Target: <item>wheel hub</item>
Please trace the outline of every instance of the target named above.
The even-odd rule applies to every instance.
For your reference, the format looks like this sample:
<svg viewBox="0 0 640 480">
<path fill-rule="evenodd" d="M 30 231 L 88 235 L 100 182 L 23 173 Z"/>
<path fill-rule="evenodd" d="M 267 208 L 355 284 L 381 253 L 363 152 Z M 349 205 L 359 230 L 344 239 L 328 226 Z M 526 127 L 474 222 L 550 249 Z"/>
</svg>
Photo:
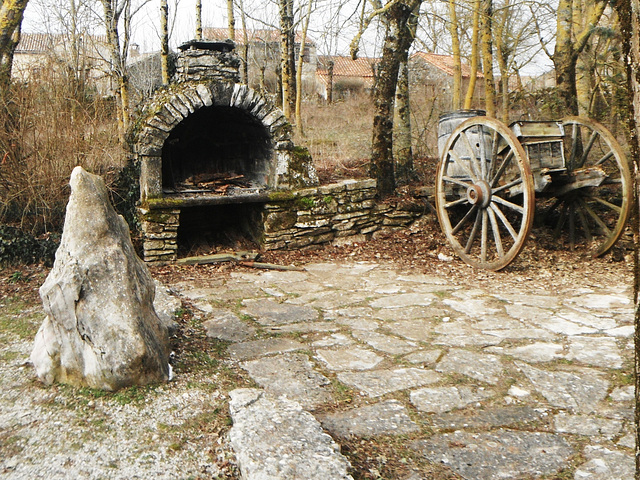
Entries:
<svg viewBox="0 0 640 480">
<path fill-rule="evenodd" d="M 481 181 L 476 184 L 469 186 L 467 190 L 467 197 L 469 204 L 476 205 L 481 208 L 486 208 L 490 204 L 491 198 L 491 189 L 489 185 L 486 181 Z"/>
</svg>

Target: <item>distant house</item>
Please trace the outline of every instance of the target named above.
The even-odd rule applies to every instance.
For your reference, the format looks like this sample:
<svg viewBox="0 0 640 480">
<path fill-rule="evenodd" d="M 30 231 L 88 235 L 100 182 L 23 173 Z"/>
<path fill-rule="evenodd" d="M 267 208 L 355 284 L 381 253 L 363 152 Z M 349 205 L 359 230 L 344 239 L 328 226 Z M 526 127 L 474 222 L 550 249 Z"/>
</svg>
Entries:
<svg viewBox="0 0 640 480">
<path fill-rule="evenodd" d="M 75 71 L 76 77 L 86 82 L 102 94 L 109 94 L 111 87 L 108 76 L 109 68 L 106 40 L 105 36 L 99 36 L 82 34 L 75 37 L 75 50 L 73 46 L 73 37 L 69 35 L 41 33 L 22 33 L 14 55 L 12 70 L 12 77 L 17 80 L 29 81 L 43 75 L 54 75 L 58 73 L 65 75 Z M 78 55 L 73 55 L 74 49 Z"/>
<path fill-rule="evenodd" d="M 454 63 L 453 56 L 422 52 L 416 52 L 409 58 L 410 83 L 412 90 L 429 98 L 442 98 L 450 101 L 453 87 Z M 484 75 L 479 70 L 476 75 L 476 83 L 474 97 L 474 103 L 478 105 L 484 105 Z M 462 62 L 461 68 L 462 78 L 462 94 L 465 95 L 470 81 L 471 70 L 466 63 Z"/>
<path fill-rule="evenodd" d="M 278 81 L 277 76 L 280 66 L 281 57 L 280 52 L 280 31 L 276 29 L 258 29 L 247 31 L 248 57 L 248 73 L 250 86 L 260 87 L 275 91 L 275 86 Z M 302 70 L 303 82 L 307 83 L 315 81 L 314 77 L 317 67 L 316 43 L 311 38 L 307 36 L 304 49 Z M 228 39 L 228 28 L 212 28 L 203 28 L 203 39 L 221 41 Z M 242 50 L 245 43 L 245 37 L 243 29 L 235 29 L 235 35 L 236 53 L 242 56 Z M 298 61 L 302 37 L 300 32 L 295 33 L 295 51 L 296 63 Z"/>
<path fill-rule="evenodd" d="M 316 73 L 317 85 L 317 94 L 322 98 L 327 99 L 329 90 L 332 89 L 334 98 L 347 96 L 360 93 L 367 93 L 371 91 L 373 87 L 375 78 L 375 67 L 380 59 L 363 57 L 354 60 L 349 56 L 320 56 L 318 59 L 318 68 Z"/>
</svg>

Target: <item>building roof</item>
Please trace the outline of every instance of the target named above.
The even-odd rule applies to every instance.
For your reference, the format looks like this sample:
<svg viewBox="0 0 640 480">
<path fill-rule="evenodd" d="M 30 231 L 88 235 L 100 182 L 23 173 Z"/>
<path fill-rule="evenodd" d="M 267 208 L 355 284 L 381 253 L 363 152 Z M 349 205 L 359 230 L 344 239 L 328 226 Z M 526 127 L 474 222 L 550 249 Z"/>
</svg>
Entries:
<svg viewBox="0 0 640 480">
<path fill-rule="evenodd" d="M 65 34 L 35 33 L 21 33 L 19 42 L 16 48 L 15 54 L 40 54 L 49 52 L 57 46 L 64 45 L 69 37 L 69 35 Z M 106 36 L 102 35 L 92 35 L 80 34 L 81 39 L 86 39 L 86 43 L 91 44 L 94 48 L 98 44 L 106 44 Z"/>
<path fill-rule="evenodd" d="M 411 56 L 411 60 L 416 61 L 422 61 L 439 69 L 449 75 L 453 76 L 454 72 L 454 59 L 452 55 L 445 55 L 423 52 L 416 52 Z M 469 78 L 471 73 L 470 67 L 464 62 L 462 62 L 461 68 L 462 78 Z M 484 78 L 483 72 L 477 71 L 477 78 Z"/>
<path fill-rule="evenodd" d="M 369 78 L 374 78 L 374 66 L 378 63 L 379 59 L 365 57 L 361 57 L 354 60 L 349 56 L 321 56 L 317 58 L 319 63 L 318 72 L 321 75 L 328 75 L 328 70 L 329 60 L 334 62 L 333 73 L 334 76 L 343 76 Z"/>
<path fill-rule="evenodd" d="M 247 30 L 247 35 L 250 43 L 280 43 L 280 31 L 276 29 L 258 29 L 256 30 Z M 228 28 L 207 27 L 203 29 L 203 38 L 209 40 L 223 41 L 229 38 L 229 33 Z M 242 29 L 235 29 L 235 39 L 231 39 L 238 45 L 244 45 L 244 33 Z M 302 39 L 302 32 L 295 31 L 295 43 L 301 43 Z M 308 35 L 305 41 L 306 45 L 315 45 L 315 43 Z"/>
</svg>

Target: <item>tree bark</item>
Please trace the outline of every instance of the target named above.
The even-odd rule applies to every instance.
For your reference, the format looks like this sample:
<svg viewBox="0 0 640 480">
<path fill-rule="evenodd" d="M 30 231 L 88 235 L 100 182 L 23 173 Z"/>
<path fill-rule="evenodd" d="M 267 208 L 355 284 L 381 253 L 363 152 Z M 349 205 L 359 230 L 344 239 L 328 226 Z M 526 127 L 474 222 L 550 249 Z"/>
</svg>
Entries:
<svg viewBox="0 0 640 480">
<path fill-rule="evenodd" d="M 304 137 L 304 130 L 302 122 L 301 106 L 302 104 L 302 89 L 303 85 L 302 78 L 304 56 L 304 52 L 306 44 L 307 35 L 310 18 L 313 6 L 313 0 L 308 0 L 308 6 L 302 29 L 299 55 L 298 60 L 298 67 L 296 73 L 296 87 L 295 110 L 296 127 L 299 135 Z"/>
<path fill-rule="evenodd" d="M 294 46 L 292 41 L 293 19 L 290 13 L 292 6 L 293 0 L 279 0 L 280 24 L 280 40 L 281 52 L 280 73 L 282 88 L 282 107 L 284 115 L 287 119 L 291 119 L 292 109 L 292 101 L 294 89 L 293 81 L 294 69 L 292 69 L 290 60 Z"/>
<path fill-rule="evenodd" d="M 461 108 L 461 91 L 462 85 L 461 62 L 461 56 L 460 43 L 458 29 L 459 28 L 455 6 L 456 4 L 455 0 L 449 0 L 450 33 L 452 45 L 453 65 L 453 79 L 452 102 L 452 110 L 457 110 Z"/>
<path fill-rule="evenodd" d="M 202 40 L 202 0 L 196 0 L 195 11 L 195 21 L 196 25 L 195 38 L 197 40 Z"/>
<path fill-rule="evenodd" d="M 552 59 L 554 64 L 556 75 L 556 89 L 562 104 L 561 108 L 568 114 L 577 115 L 579 111 L 578 106 L 576 82 L 576 66 L 579 55 L 586 46 L 589 39 L 601 17 L 607 4 L 607 1 L 596 1 L 587 16 L 585 26 L 581 32 L 575 32 L 573 0 L 559 0 L 557 12 L 557 25 L 556 44 Z"/>
<path fill-rule="evenodd" d="M 235 18 L 233 4 L 233 0 L 227 0 L 227 4 L 228 26 L 228 38 L 235 42 L 236 38 L 235 37 Z"/>
<path fill-rule="evenodd" d="M 640 210 L 638 190 L 639 186 L 640 158 L 640 0 L 614 0 L 612 3 L 618 14 L 622 41 L 622 45 L 627 74 L 627 91 L 629 95 L 629 101 L 622 104 L 628 109 L 625 116 L 629 135 L 629 145 L 633 162 L 633 186 L 634 198 L 631 215 L 634 249 L 634 305 L 635 309 L 634 322 L 635 327 L 634 340 L 635 423 L 635 480 L 640 480 L 640 330 Z"/>
<path fill-rule="evenodd" d="M 246 23 L 246 15 L 243 4 L 243 0 L 239 0 L 239 7 L 241 18 L 243 42 L 241 53 L 242 66 L 241 77 L 242 84 L 249 85 L 248 64 L 248 56 L 249 44 L 248 33 Z"/>
<path fill-rule="evenodd" d="M 27 0 L 3 0 L 0 9 L 0 93 L 3 99 L 6 98 L 11 79 L 11 72 L 14 52 L 19 40 L 21 25 L 25 8 L 27 4 Z"/>
<path fill-rule="evenodd" d="M 419 7 L 423 0 L 405 0 L 394 4 L 384 12 L 383 18 L 386 28 L 386 32 L 381 59 L 378 65 L 373 97 L 374 105 L 372 156 L 370 167 L 370 175 L 377 180 L 378 196 L 383 197 L 392 193 L 396 185 L 393 156 L 393 108 L 400 65 L 407 54 L 413 40 L 413 35 L 407 24 L 410 18 Z"/>
<path fill-rule="evenodd" d="M 411 115 L 409 89 L 409 76 L 408 61 L 403 61 L 400 66 L 396 90 L 395 107 L 394 134 L 394 144 L 396 171 L 396 184 L 401 185 L 408 184 L 413 178 L 412 134 L 411 131 Z"/>
<path fill-rule="evenodd" d="M 495 106 L 495 83 L 493 73 L 493 52 L 492 29 L 493 4 L 492 0 L 482 0 L 482 50 L 483 70 L 485 82 L 485 108 L 487 116 L 495 118 L 496 109 Z"/>
<path fill-rule="evenodd" d="M 470 77 L 463 107 L 465 109 L 470 109 L 472 104 L 473 98 L 475 94 L 475 89 L 476 85 L 478 68 L 479 44 L 480 12 L 481 0 L 474 0 L 473 26 L 472 29 L 472 46 L 470 68 Z"/>
<path fill-rule="evenodd" d="M 163 85 L 169 85 L 169 74 L 168 59 L 169 53 L 168 18 L 168 4 L 167 0 L 161 0 L 160 14 L 161 32 L 161 79 Z"/>
</svg>

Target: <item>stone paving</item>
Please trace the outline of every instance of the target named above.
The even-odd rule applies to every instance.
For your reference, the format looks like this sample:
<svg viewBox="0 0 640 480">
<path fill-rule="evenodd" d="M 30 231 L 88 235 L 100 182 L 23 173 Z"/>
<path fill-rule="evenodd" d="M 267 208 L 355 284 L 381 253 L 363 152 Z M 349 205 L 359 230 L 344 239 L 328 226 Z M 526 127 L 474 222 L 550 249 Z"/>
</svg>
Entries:
<svg viewBox="0 0 640 480">
<path fill-rule="evenodd" d="M 469 283 L 469 287 L 440 276 L 396 271 L 391 264 L 354 262 L 347 264 L 320 263 L 307 265 L 305 272 L 233 272 L 230 279 L 213 288 L 194 288 L 186 282 L 171 287 L 198 309 L 210 337 L 229 341 L 228 358 L 246 371 L 261 389 L 232 392 L 232 410 L 238 458 L 245 478 L 297 478 L 286 473 L 296 468 L 283 457 L 269 467 L 281 472 L 272 477 L 257 471 L 258 459 L 280 454 L 284 447 L 251 443 L 242 427 L 278 430 L 282 425 L 265 426 L 264 411 L 255 424 L 248 423 L 241 406 L 267 402 L 267 411 L 277 412 L 277 402 L 285 402 L 283 419 L 297 410 L 305 415 L 304 427 L 291 427 L 286 431 L 306 429 L 311 418 L 321 426 L 316 440 L 291 440 L 298 451 L 316 443 L 324 451 L 313 454 L 338 470 L 336 474 L 322 473 L 321 478 L 345 478 L 344 459 L 323 432 L 329 433 L 335 442 L 350 436 L 404 435 L 411 449 L 431 462 L 445 464 L 464 479 L 553 478 L 559 472 L 569 472 L 575 480 L 633 479 L 634 457 L 632 361 L 633 357 L 633 309 L 630 286 L 621 274 L 619 285 L 569 285 L 554 293 L 526 281 L 492 290 Z M 339 389 L 350 389 L 356 398 L 351 407 L 320 409 L 339 399 Z M 243 445 L 251 445 L 253 452 L 243 451 Z M 329 462 L 328 451 L 338 455 Z M 279 433 L 268 438 L 288 437 Z"/>
</svg>

